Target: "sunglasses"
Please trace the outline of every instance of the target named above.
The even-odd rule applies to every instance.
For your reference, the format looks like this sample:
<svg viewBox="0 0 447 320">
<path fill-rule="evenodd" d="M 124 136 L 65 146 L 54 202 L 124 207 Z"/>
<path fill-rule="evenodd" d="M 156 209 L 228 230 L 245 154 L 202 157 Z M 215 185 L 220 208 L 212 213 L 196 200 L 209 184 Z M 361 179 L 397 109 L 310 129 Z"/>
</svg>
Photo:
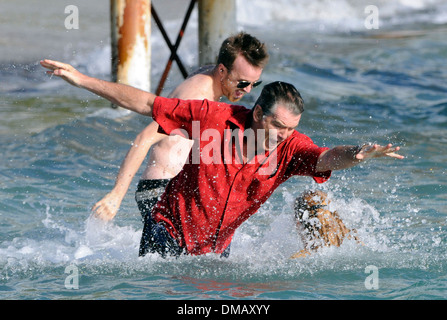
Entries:
<svg viewBox="0 0 447 320">
<path fill-rule="evenodd" d="M 238 81 L 237 87 L 238 89 L 242 89 L 247 87 L 252 84 L 253 88 L 259 86 L 262 82 L 261 80 L 253 82 L 246 81 L 244 80 L 240 80 L 242 81 Z"/>
</svg>

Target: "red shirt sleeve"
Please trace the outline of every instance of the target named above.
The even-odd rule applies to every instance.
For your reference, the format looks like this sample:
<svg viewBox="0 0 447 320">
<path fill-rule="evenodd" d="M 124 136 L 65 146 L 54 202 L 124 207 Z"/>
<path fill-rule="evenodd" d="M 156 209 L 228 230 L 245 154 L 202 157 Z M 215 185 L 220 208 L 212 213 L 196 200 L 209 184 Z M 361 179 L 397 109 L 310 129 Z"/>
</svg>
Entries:
<svg viewBox="0 0 447 320">
<path fill-rule="evenodd" d="M 153 111 L 153 118 L 159 125 L 159 132 L 166 134 L 179 134 L 189 139 L 193 138 L 193 125 L 200 126 L 198 130 L 202 130 L 207 127 L 207 122 L 213 113 L 212 110 L 212 104 L 207 100 L 184 100 L 172 98 L 157 97 L 154 102 Z"/>
<path fill-rule="evenodd" d="M 293 143 L 293 153 L 292 160 L 290 163 L 290 167 L 292 171 L 292 174 L 296 175 L 309 176 L 313 177 L 314 181 L 318 183 L 324 183 L 330 178 L 332 171 L 320 172 L 316 172 L 316 167 L 318 159 L 321 153 L 329 149 L 330 148 L 324 147 L 320 147 L 313 143 L 313 142 L 310 138 L 303 134 L 296 132 Z"/>
</svg>

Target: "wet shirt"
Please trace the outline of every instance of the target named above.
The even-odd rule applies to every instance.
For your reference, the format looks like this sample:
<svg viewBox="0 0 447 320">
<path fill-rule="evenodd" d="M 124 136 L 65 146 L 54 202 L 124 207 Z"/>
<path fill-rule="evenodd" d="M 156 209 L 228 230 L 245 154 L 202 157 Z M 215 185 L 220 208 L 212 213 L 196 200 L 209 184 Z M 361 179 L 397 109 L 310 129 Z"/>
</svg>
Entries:
<svg viewBox="0 0 447 320">
<path fill-rule="evenodd" d="M 279 185 L 294 175 L 310 176 L 318 183 L 323 183 L 329 179 L 331 172 L 315 173 L 318 156 L 327 149 L 316 146 L 309 137 L 296 131 L 292 135 L 270 151 L 264 152 L 244 162 L 242 156 L 241 148 L 243 139 L 250 142 L 252 130 L 244 128 L 248 117 L 252 117 L 252 111 L 246 107 L 205 100 L 182 100 L 157 97 L 153 109 L 153 118 L 159 125 L 159 131 L 168 135 L 179 134 L 195 141 L 189 157 L 181 172 L 171 180 L 160 200 L 154 208 L 152 214 L 155 221 L 162 223 L 179 243 L 189 254 L 222 253 L 230 243 L 237 228 L 260 208 Z M 171 156 L 175 157 L 174 150 Z"/>
</svg>

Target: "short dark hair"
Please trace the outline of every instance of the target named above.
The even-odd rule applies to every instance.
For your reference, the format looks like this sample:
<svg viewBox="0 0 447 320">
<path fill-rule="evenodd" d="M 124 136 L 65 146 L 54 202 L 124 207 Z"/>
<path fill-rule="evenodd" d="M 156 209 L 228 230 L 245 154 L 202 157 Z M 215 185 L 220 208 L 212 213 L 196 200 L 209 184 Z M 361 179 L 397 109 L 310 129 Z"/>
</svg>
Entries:
<svg viewBox="0 0 447 320">
<path fill-rule="evenodd" d="M 218 55 L 217 64 L 222 63 L 230 72 L 238 54 L 241 54 L 252 66 L 264 68 L 268 61 L 269 57 L 265 44 L 260 42 L 258 39 L 244 32 L 239 32 L 239 33 L 230 37 L 223 41 Z"/>
<path fill-rule="evenodd" d="M 266 115 L 270 115 L 274 112 L 276 108 L 278 103 L 280 103 L 286 107 L 290 111 L 294 114 L 298 115 L 304 112 L 304 102 L 298 90 L 291 84 L 285 82 L 277 81 L 265 85 L 260 95 L 255 104 L 255 105 L 260 105 L 265 116 Z"/>
</svg>

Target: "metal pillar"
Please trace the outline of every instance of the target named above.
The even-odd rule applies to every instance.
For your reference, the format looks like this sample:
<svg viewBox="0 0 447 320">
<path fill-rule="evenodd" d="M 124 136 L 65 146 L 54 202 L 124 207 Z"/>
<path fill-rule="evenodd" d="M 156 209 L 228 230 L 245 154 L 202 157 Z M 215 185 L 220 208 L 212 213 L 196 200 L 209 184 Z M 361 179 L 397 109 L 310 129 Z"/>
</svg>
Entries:
<svg viewBox="0 0 447 320">
<path fill-rule="evenodd" d="M 143 90 L 150 91 L 151 51 L 151 43 L 150 39 L 151 29 L 151 16 L 150 12 L 151 0 L 111 0 L 110 4 L 111 24 L 112 70 L 112 81 L 127 84 Z"/>
<path fill-rule="evenodd" d="M 215 64 L 219 49 L 223 41 L 229 36 L 237 32 L 236 9 L 236 0 L 199 0 L 199 65 Z"/>
<path fill-rule="evenodd" d="M 236 17 L 236 0 L 191 0 L 175 44 L 170 42 L 159 18 L 151 4 L 151 0 L 110 0 L 111 26 L 112 68 L 112 81 L 127 84 L 151 92 L 151 43 L 150 39 L 151 29 L 151 11 L 171 51 L 172 52 L 157 90 L 157 95 L 161 92 L 173 60 L 177 62 L 184 77 L 188 74 L 176 52 L 184 33 L 188 21 L 196 1 L 198 1 L 199 19 L 199 65 L 215 64 L 218 51 L 224 39 L 237 32 Z"/>
</svg>

